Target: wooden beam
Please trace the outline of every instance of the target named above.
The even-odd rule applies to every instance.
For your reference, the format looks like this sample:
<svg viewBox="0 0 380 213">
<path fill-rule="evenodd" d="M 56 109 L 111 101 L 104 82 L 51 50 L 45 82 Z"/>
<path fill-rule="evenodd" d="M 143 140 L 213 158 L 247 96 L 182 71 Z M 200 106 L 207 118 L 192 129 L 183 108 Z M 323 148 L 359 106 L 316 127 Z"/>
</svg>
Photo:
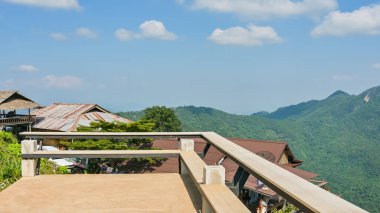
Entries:
<svg viewBox="0 0 380 213">
<path fill-rule="evenodd" d="M 84 151 L 80 150 L 71 150 L 49 151 L 43 151 L 39 150 L 32 153 L 22 154 L 22 158 L 25 159 L 48 158 L 144 158 L 151 157 L 162 158 L 179 157 L 181 150 L 88 150 Z"/>
</svg>

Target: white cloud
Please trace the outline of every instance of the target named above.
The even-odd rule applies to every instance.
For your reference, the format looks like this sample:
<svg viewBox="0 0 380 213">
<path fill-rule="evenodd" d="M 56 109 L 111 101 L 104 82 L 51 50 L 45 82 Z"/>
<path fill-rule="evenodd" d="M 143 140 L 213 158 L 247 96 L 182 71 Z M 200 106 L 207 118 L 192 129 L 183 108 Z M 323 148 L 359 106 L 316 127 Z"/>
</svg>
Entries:
<svg viewBox="0 0 380 213">
<path fill-rule="evenodd" d="M 123 28 L 122 28 L 115 30 L 115 35 L 118 40 L 123 41 L 128 41 L 133 39 L 134 37 L 134 33 Z"/>
<path fill-rule="evenodd" d="M 332 78 L 333 80 L 338 81 L 351 81 L 355 79 L 356 77 L 357 76 L 343 74 L 341 75 L 333 75 Z"/>
<path fill-rule="evenodd" d="M 67 39 L 67 36 L 65 34 L 61 33 L 51 33 L 50 36 L 52 39 L 59 41 L 63 41 Z"/>
<path fill-rule="evenodd" d="M 81 27 L 82 28 L 78 28 L 76 31 L 76 34 L 81 37 L 90 38 L 88 39 L 93 39 L 97 38 L 97 33 L 87 28 Z"/>
<path fill-rule="evenodd" d="M 27 5 L 31 6 L 48 8 L 57 9 L 80 9 L 80 6 L 77 0 L 5 0 L 6 2 L 23 5 Z"/>
<path fill-rule="evenodd" d="M 163 23 L 159 21 L 153 20 L 149 20 L 151 21 L 146 21 L 140 25 L 141 34 L 139 35 L 143 38 L 151 38 L 165 40 L 175 40 L 177 37 L 174 33 L 167 31 Z"/>
<path fill-rule="evenodd" d="M 375 69 L 380 69 L 380 63 L 376 63 L 371 66 Z"/>
<path fill-rule="evenodd" d="M 150 39 L 169 40 L 173 40 L 177 39 L 177 37 L 174 33 L 167 31 L 167 30 L 162 22 L 154 20 L 148 20 L 150 21 L 146 21 L 139 26 L 140 32 L 136 33 L 123 28 L 120 28 L 115 31 L 115 36 L 118 40 L 123 41 L 129 41 L 133 39 Z"/>
<path fill-rule="evenodd" d="M 20 71 L 22 72 L 26 72 L 30 73 L 39 71 L 40 70 L 36 67 L 32 65 L 28 64 L 24 64 L 17 66 L 11 68 L 14 70 Z"/>
<path fill-rule="evenodd" d="M 212 11 L 222 12 L 227 13 L 232 13 L 252 18 L 261 18 L 284 17 L 292 15 L 297 15 L 304 14 L 315 15 L 336 9 L 338 5 L 336 0 L 194 0 L 191 8 L 198 9 L 206 9 Z"/>
<path fill-rule="evenodd" d="M 336 11 L 332 12 L 325 17 L 322 23 L 315 28 L 310 34 L 315 37 L 327 35 L 334 36 L 359 35 L 380 35 L 380 5 L 373 5 L 371 6 L 365 6 L 351 12 L 344 12 Z"/>
<path fill-rule="evenodd" d="M 246 28 L 240 27 L 239 26 L 233 27 L 223 30 L 218 28 L 214 30 L 208 39 L 216 43 L 224 45 L 230 45 L 251 46 L 258 46 L 262 45 L 266 43 L 278 43 L 282 41 L 281 37 L 279 37 L 275 30 L 271 27 L 267 26 L 262 26 L 250 25 Z"/>
<path fill-rule="evenodd" d="M 43 82 L 45 85 L 46 86 L 51 88 L 68 89 L 74 89 L 80 87 L 83 83 L 83 81 L 79 78 L 75 76 L 63 76 L 61 77 L 53 75 L 48 75 L 43 78 Z"/>
</svg>

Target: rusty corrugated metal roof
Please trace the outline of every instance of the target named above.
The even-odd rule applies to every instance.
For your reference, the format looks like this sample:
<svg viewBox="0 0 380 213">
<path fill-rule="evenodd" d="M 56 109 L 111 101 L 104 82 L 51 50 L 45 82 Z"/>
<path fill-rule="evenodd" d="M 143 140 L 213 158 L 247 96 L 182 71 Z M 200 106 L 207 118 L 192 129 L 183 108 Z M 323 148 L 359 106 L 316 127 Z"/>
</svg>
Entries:
<svg viewBox="0 0 380 213">
<path fill-rule="evenodd" d="M 33 128 L 38 129 L 58 131 L 76 131 L 77 127 L 81 125 L 84 126 L 88 126 L 91 122 L 98 121 L 103 121 L 110 122 L 117 121 L 127 123 L 131 122 L 131 120 L 121 117 L 110 112 L 95 104 L 75 104 L 59 103 L 55 103 L 46 107 L 32 111 L 32 115 L 36 115 L 36 122 L 33 126 Z"/>
</svg>

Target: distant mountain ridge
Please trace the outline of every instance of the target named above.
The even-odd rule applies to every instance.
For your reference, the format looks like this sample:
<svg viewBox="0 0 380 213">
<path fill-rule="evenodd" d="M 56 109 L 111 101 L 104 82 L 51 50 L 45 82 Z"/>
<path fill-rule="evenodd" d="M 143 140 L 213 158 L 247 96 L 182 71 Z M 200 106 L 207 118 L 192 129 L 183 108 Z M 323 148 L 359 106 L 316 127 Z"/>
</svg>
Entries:
<svg viewBox="0 0 380 213">
<path fill-rule="evenodd" d="M 181 121 L 184 131 L 214 131 L 226 137 L 252 138 L 257 139 L 283 141 L 288 142 L 298 158 L 304 160 L 304 168 L 321 175 L 322 179 L 328 180 L 333 191 L 348 200 L 371 212 L 380 212 L 380 205 L 378 201 L 380 193 L 380 85 L 367 90 L 358 95 L 350 95 L 343 91 L 338 90 L 323 100 L 313 100 L 290 106 L 280 108 L 272 113 L 264 112 L 255 113 L 251 115 L 235 115 L 211 108 L 190 106 L 175 108 L 175 112 Z M 140 117 L 142 112 L 119 113 L 131 119 Z"/>
</svg>

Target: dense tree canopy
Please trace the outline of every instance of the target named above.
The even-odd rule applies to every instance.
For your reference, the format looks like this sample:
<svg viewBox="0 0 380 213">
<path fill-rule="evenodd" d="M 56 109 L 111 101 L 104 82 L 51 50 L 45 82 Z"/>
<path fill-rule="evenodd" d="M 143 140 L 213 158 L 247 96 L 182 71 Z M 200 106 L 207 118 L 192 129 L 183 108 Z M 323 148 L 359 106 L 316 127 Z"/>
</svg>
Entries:
<svg viewBox="0 0 380 213">
<path fill-rule="evenodd" d="M 144 110 L 144 114 L 143 119 L 153 121 L 155 125 L 153 129 L 154 131 L 163 132 L 177 132 L 182 131 L 181 127 L 181 123 L 177 116 L 176 115 L 173 109 L 165 107 L 166 106 L 154 106 Z"/>
<path fill-rule="evenodd" d="M 94 139 L 88 140 L 61 141 L 61 145 L 68 149 L 79 150 L 132 150 L 153 149 L 151 146 L 151 139 L 136 139 L 116 140 L 102 139 L 98 140 Z M 152 166 L 160 164 L 162 159 L 143 158 L 145 159 L 90 159 L 87 172 L 92 173 L 96 173 L 100 172 L 100 167 L 103 165 L 108 165 L 114 168 L 118 165 L 124 165 L 117 169 L 121 172 L 130 173 L 143 172 L 151 169 Z M 114 122 L 105 122 L 101 121 L 97 122 L 93 122 L 88 126 L 80 126 L 77 130 L 81 132 L 151 132 L 155 124 L 148 120 L 143 119 L 139 121 L 130 123 Z"/>
</svg>

